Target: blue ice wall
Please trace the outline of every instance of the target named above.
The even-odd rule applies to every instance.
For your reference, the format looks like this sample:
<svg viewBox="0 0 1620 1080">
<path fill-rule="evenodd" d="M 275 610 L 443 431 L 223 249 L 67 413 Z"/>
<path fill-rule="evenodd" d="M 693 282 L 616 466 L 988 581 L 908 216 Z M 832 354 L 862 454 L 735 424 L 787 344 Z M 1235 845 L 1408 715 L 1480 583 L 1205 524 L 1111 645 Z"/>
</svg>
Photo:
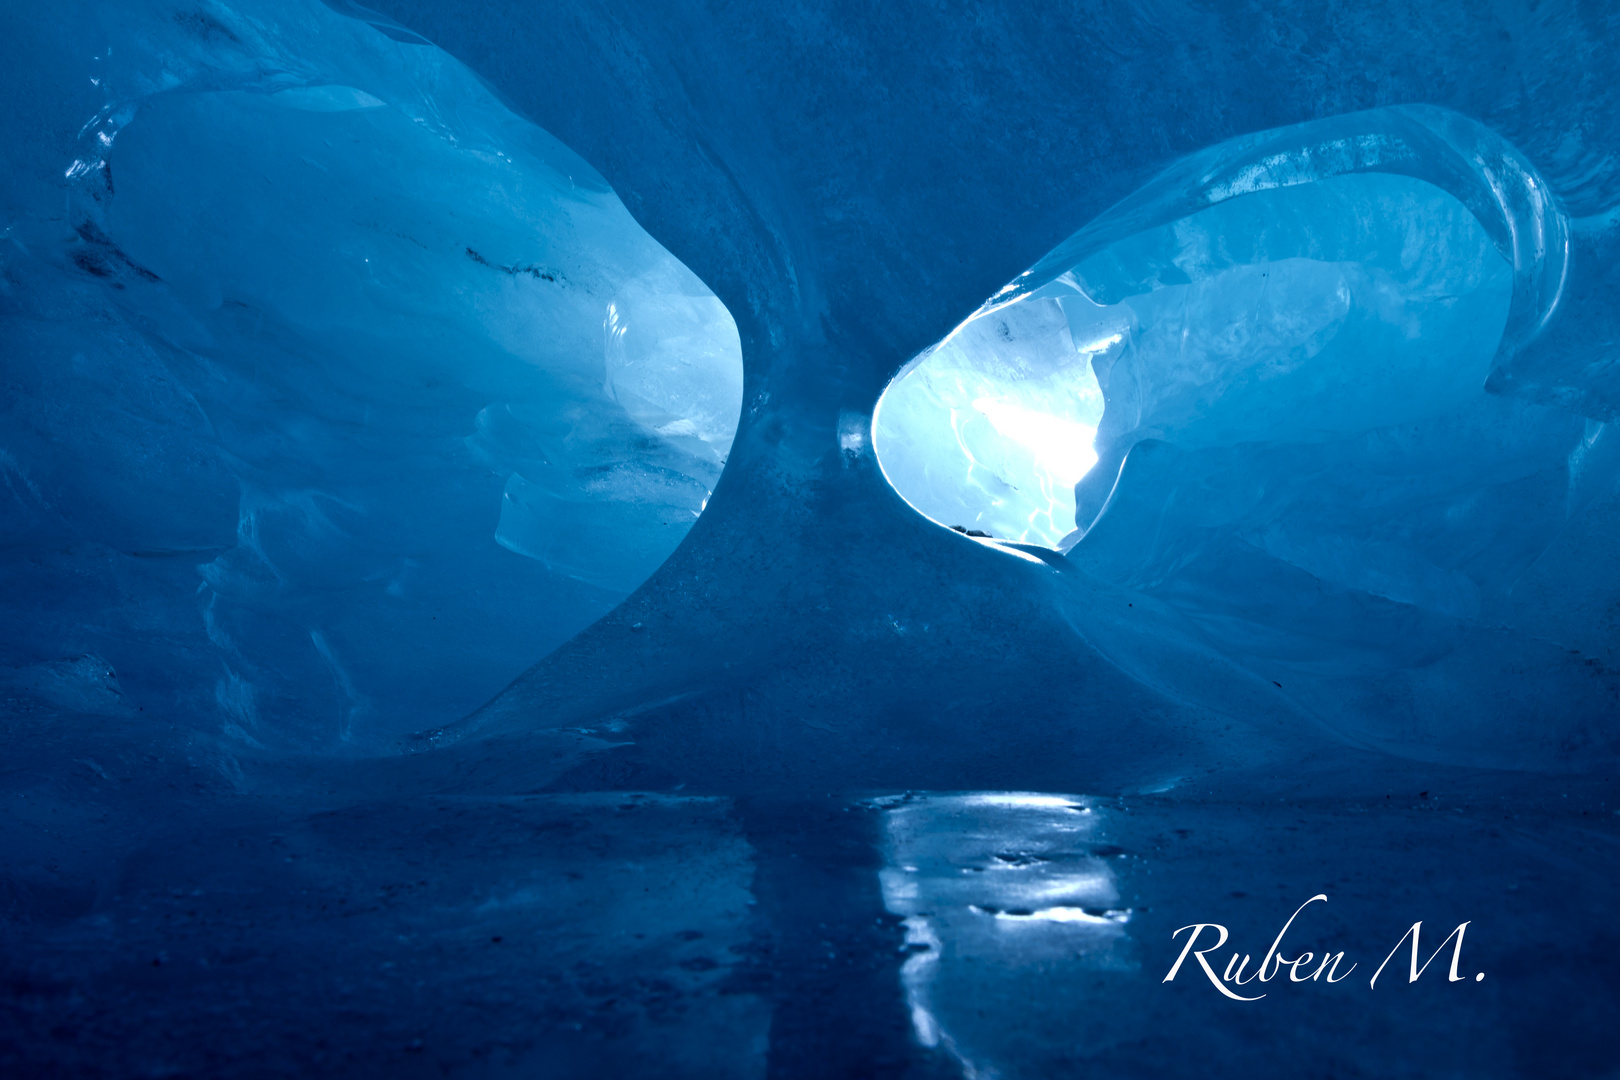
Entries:
<svg viewBox="0 0 1620 1080">
<path fill-rule="evenodd" d="M 1200 627 L 1218 650 L 1272 681 L 1350 737 L 1417 755 L 1526 766 L 1528 732 L 1576 724 L 1604 727 L 1616 704 L 1603 686 L 1584 685 L 1565 658 L 1538 639 L 1553 620 L 1574 655 L 1602 664 L 1609 631 L 1574 610 L 1591 572 L 1546 557 L 1565 530 L 1600 529 L 1582 511 L 1615 489 L 1620 466 L 1597 378 L 1568 375 L 1560 391 L 1513 376 L 1544 354 L 1550 329 L 1592 317 L 1569 292 L 1578 234 L 1531 163 L 1491 130 L 1444 109 L 1409 107 L 1366 112 L 1242 137 L 1191 155 L 1103 214 L 1012 283 L 943 342 L 919 355 L 886 391 L 875 424 L 877 454 L 896 490 L 935 521 L 964 520 L 995 536 L 1060 548 L 1090 575 L 1159 600 Z M 1513 590 L 1531 572 L 1562 597 L 1531 633 Z M 1356 679 L 1404 685 L 1401 702 L 1357 703 L 1345 686 Z M 1469 693 L 1423 685 L 1432 666 L 1477 667 Z M 1559 717 L 1492 706 L 1521 694 L 1558 703 Z M 1077 475 L 1072 502 L 1053 497 L 1064 471 Z M 1508 659 L 1541 653 L 1546 668 L 1523 671 Z M 995 411 L 1012 407 L 1018 420 L 998 423 Z"/>
<path fill-rule="evenodd" d="M 1568 678 L 1569 663 L 1523 628 L 1513 589 L 1534 567 L 1574 598 L 1588 587 L 1588 573 L 1543 558 L 1595 498 L 1614 491 L 1620 467 L 1603 414 L 1509 380 L 1549 326 L 1585 317 L 1568 296 L 1573 230 L 1531 163 L 1487 128 L 1438 109 L 1409 108 L 1366 113 L 1252 136 L 1194 155 L 1071 239 L 1052 259 L 1080 258 L 1047 291 L 1076 290 L 1062 302 L 1073 323 L 1126 326 L 1119 344 L 1092 362 L 1108 403 L 1098 433 L 1099 467 L 1076 487 L 1078 537 L 1069 555 L 1097 576 L 1145 591 L 1189 615 L 1252 670 L 1303 675 L 1333 688 L 1302 692 L 1317 712 L 1354 737 L 1416 754 L 1525 765 L 1524 729 L 1566 723 L 1572 713 L 1601 728 L 1616 704 L 1604 688 Z M 1481 725 L 1478 710 L 1521 694 L 1560 698 L 1561 721 L 1536 711 Z M 1406 703 L 1342 704 L 1347 678 L 1406 682 Z M 1470 694 L 1419 687 L 1434 664 L 1478 666 Z M 1571 617 L 1556 637 L 1589 656 L 1603 649 L 1604 630 Z M 1540 653 L 1548 669 L 1514 671 L 1506 658 Z M 1011 291 L 1031 289 L 1043 268 Z"/>
<path fill-rule="evenodd" d="M 589 165 L 506 107 L 460 64 L 411 35 L 309 3 L 175 11 L 164 5 L 84 4 L 56 21 L 10 17 L 7 142 L 26 151 L 6 170 L 3 320 L 8 391 L 0 437 L 7 542 L 16 556 L 6 561 L 6 683 L 60 703 L 81 656 L 97 669 L 108 709 L 157 712 L 249 744 L 311 748 L 409 731 L 466 711 L 636 587 L 684 538 L 717 480 L 737 426 L 742 372 L 737 332 L 723 304 L 640 228 Z"/>
<path fill-rule="evenodd" d="M 544 661 L 455 734 L 523 733 L 540 714 L 597 731 L 632 713 L 638 754 L 675 773 L 713 769 L 742 784 L 777 768 L 845 783 L 900 775 L 952 784 L 1034 763 L 1153 787 L 1187 771 L 1152 748 L 1181 742 L 1252 764 L 1315 732 L 1416 760 L 1582 770 L 1614 754 L 1617 691 L 1607 610 L 1619 595 L 1601 558 L 1616 496 L 1607 454 L 1607 269 L 1617 167 L 1603 149 L 1620 129 L 1615 87 L 1583 76 L 1615 28 L 1572 7 L 1453 20 L 1425 7 L 1290 8 L 1256 32 L 1242 6 L 1123 7 L 1084 15 L 997 7 L 969 29 L 948 12 L 852 22 L 807 5 L 763 25 L 737 14 L 671 9 L 618 20 L 591 3 L 569 11 L 577 54 L 562 52 L 511 3 L 462 12 L 401 0 L 388 11 L 458 53 L 599 167 L 640 216 L 736 313 L 750 384 L 737 441 L 696 545 L 682 550 L 636 597 Z M 912 453 L 907 482 L 886 435 L 902 387 L 979 348 L 1015 359 L 1023 386 L 997 428 L 966 383 L 928 391 L 973 424 L 927 429 L 948 454 Z M 1072 520 L 1050 469 L 993 528 L 984 514 L 1036 457 L 1024 415 L 1096 427 L 1097 462 L 1074 487 Z M 645 119 L 633 130 L 586 122 L 602 97 Z M 1201 716 L 1230 716 L 1255 742 L 1211 741 Z M 1076 363 L 1092 370 L 1105 410 L 1062 374 Z M 952 536 L 915 511 L 1010 542 Z M 1000 438 L 993 469 L 983 465 L 979 436 Z M 535 57 L 575 78 L 537 77 Z M 1078 78 L 1058 57 L 1086 57 Z"/>
</svg>

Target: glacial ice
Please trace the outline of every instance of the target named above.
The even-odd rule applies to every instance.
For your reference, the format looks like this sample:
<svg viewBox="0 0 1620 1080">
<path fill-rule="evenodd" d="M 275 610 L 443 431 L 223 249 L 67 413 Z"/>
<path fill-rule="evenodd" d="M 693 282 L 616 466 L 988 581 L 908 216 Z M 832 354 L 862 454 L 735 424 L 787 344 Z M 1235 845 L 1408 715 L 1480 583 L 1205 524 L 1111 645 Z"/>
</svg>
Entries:
<svg viewBox="0 0 1620 1080">
<path fill-rule="evenodd" d="M 1515 150 L 1482 126 L 1435 108 L 1387 109 L 1243 137 L 1179 163 L 1076 234 L 902 371 L 886 391 L 873 428 L 884 473 L 900 494 L 934 521 L 1062 550 L 1090 576 L 1161 600 L 1256 677 L 1270 680 L 1347 737 L 1411 753 L 1526 766 L 1532 732 L 1591 730 L 1614 711 L 1601 685 L 1574 690 L 1554 649 L 1527 676 L 1506 657 L 1543 647 L 1502 633 L 1529 610 L 1513 589 L 1533 569 L 1558 574 L 1544 557 L 1583 509 L 1620 480 L 1620 462 L 1605 415 L 1505 378 L 1558 312 L 1568 272 L 1570 225 L 1546 196 L 1547 184 Z M 1542 708 L 1511 722 L 1482 722 L 1483 700 L 1441 689 L 1438 670 L 1478 667 L 1470 683 L 1483 698 L 1531 693 L 1564 702 L 1551 726 Z M 1596 645 L 1600 626 L 1556 615 L 1554 639 Z M 1381 681 L 1379 693 L 1347 692 L 1343 680 Z"/>
<path fill-rule="evenodd" d="M 1092 446 L 1104 401 L 1090 365 L 1093 350 L 1107 349 L 1108 334 L 1075 342 L 1061 305 L 1054 299 L 1033 299 L 969 321 L 942 343 L 913 362 L 884 393 L 873 419 L 873 447 L 889 481 L 918 510 L 939 523 L 1006 538 L 1057 547 L 1074 528 L 1074 487 L 1097 460 Z"/>
<path fill-rule="evenodd" d="M 1608 1076 L 1620 986 L 1610 961 L 1620 729 L 1620 336 L 1620 82 L 1608 76 L 1620 25 L 1598 5 L 1285 4 L 1179 2 L 853 6 L 557 1 L 353 0 L 0 0 L 0 830 L 0 1074 L 671 1077 L 1275 1075 L 1305 1061 L 1333 1076 Z M 1161 983 L 1180 925 L 1216 918 L 1248 952 L 1314 893 L 1332 894 L 1292 947 L 1343 949 L 1364 965 L 1339 994 L 1279 982 L 1253 1012 L 1198 982 Z M 1415 919 L 1471 923 L 1468 952 L 1487 980 L 1367 988 L 1364 972 Z"/>
<path fill-rule="evenodd" d="M 998 536 L 1065 547 L 1091 526 L 1130 446 L 1153 438 L 1192 450 L 1259 442 L 1319 442 L 1361 431 L 1413 423 L 1474 404 L 1482 393 L 1509 309 L 1512 271 L 1483 225 L 1457 197 L 1368 153 L 1364 171 L 1334 172 L 1333 163 L 1267 185 L 1248 173 L 1209 194 L 1209 205 L 1117 238 L 1109 234 L 1116 216 L 1144 225 L 1123 208 L 1086 230 L 1109 238 L 1060 272 L 1036 288 L 1016 282 L 1014 300 L 989 306 L 907 367 L 885 393 L 874 426 L 877 451 L 891 483 L 922 512 L 946 525 L 960 519 Z M 1246 139 L 1228 155 L 1254 152 Z M 1057 488 L 1077 488 L 1073 502 Z M 1372 147 L 1383 136 L 1360 135 Z"/>
<path fill-rule="evenodd" d="M 1275 150 L 1263 163 L 1282 179 L 1262 184 L 1253 165 L 1238 171 L 1243 183 L 1208 183 L 1209 208 L 1099 246 L 1044 289 L 1079 292 L 1060 301 L 1084 319 L 1102 318 L 1109 300 L 1129 313 L 1128 336 L 1095 364 L 1107 403 L 1098 434 L 1099 467 L 1077 487 L 1079 541 L 1070 555 L 1096 574 L 1141 587 L 1174 589 L 1171 578 L 1229 578 L 1239 563 L 1260 580 L 1301 569 L 1317 582 L 1455 619 L 1492 615 L 1574 510 L 1578 451 L 1600 435 L 1591 419 L 1486 390 L 1492 372 L 1532 338 L 1557 303 L 1566 258 L 1558 243 L 1567 230 L 1532 169 L 1486 131 L 1435 110 L 1392 110 L 1268 135 L 1272 142 L 1303 146 L 1296 158 L 1329 158 L 1328 165 L 1292 174 L 1289 153 Z M 1524 198 L 1502 182 L 1484 202 L 1456 158 L 1458 142 L 1474 153 L 1471 164 L 1514 162 Z M 1349 143 L 1362 157 L 1339 163 L 1323 150 Z M 1255 153 L 1246 145 L 1209 151 L 1206 160 Z M 1276 626 L 1304 607 L 1248 618 Z M 1414 132 L 1452 139 L 1425 151 Z M 1613 466 L 1584 483 L 1612 486 Z M 1291 631 L 1310 636 L 1329 629 L 1301 623 Z M 1228 595 L 1222 618 L 1246 607 Z M 1104 235 L 1122 210 L 1092 226 Z M 1384 637 L 1369 618 L 1359 636 Z"/>
<path fill-rule="evenodd" d="M 23 666 L 91 653 L 162 684 L 141 689 L 178 704 L 196 725 L 267 745 L 309 746 L 408 731 L 466 710 L 635 588 L 677 547 L 703 508 L 730 450 L 741 405 L 741 345 L 729 312 L 696 277 L 646 234 L 590 165 L 511 111 L 459 63 L 373 14 L 353 19 L 318 3 L 233 6 L 172 15 L 162 3 L 82 4 L 78 18 L 99 28 L 94 49 L 41 23 L 18 29 L 32 66 L 10 65 L 11 144 L 27 145 L 21 125 L 75 108 L 77 140 L 5 174 L 3 333 L 10 386 L 0 438 L 2 527 L 14 542 L 56 542 L 52 565 L 12 570 L 6 646 Z M 156 636 L 184 642 L 184 664 L 135 662 Z M 50 591 L 61 599 L 50 631 L 27 613 Z M 108 599 L 118 592 L 162 598 L 148 611 Z"/>
</svg>

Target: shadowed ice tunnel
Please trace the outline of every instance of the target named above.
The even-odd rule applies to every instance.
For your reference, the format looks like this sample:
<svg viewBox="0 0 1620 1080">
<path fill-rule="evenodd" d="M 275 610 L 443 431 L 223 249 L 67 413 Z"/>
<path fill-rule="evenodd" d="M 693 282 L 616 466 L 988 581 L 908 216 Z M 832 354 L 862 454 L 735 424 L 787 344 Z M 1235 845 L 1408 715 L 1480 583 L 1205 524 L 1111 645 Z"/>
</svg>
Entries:
<svg viewBox="0 0 1620 1080">
<path fill-rule="evenodd" d="M 1619 84 L 1611 77 L 1620 21 L 1604 4 L 1204 3 L 769 5 L 655 2 L 83 0 L 54 9 L 2 2 L 0 432 L 0 1069 L 10 1076 L 144 1076 L 1611 1076 L 1620 731 Z M 1222 928 L 1210 976 L 1177 956 L 1199 924 Z M 1408 980 L 1402 934 L 1418 922 L 1436 960 Z M 1305 966 L 1340 952 L 1351 977 L 1309 979 Z"/>
</svg>

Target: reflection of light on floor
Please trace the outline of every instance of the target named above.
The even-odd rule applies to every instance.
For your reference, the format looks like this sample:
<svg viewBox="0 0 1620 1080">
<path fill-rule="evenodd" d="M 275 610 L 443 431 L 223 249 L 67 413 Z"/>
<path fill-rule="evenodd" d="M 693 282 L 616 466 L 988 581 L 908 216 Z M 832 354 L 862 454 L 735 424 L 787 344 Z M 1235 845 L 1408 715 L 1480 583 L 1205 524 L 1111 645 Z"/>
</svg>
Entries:
<svg viewBox="0 0 1620 1080">
<path fill-rule="evenodd" d="M 930 1048 L 938 1047 L 942 1038 L 937 1023 L 920 995 L 912 988 L 929 983 L 929 970 L 939 962 L 940 942 L 927 918 L 909 917 L 904 920 L 905 934 L 904 948 L 913 953 L 902 966 L 901 975 L 903 985 L 907 988 L 908 1003 L 916 1037 L 921 1045 Z"/>
<path fill-rule="evenodd" d="M 885 812 L 886 864 L 880 875 L 886 908 L 904 919 L 906 950 L 911 953 L 900 972 L 916 1037 L 921 1045 L 950 1052 L 969 1078 L 996 1077 L 995 1050 L 1006 1035 L 1002 1025 L 1047 980 L 1103 969 L 1130 969 L 1129 909 L 1121 907 L 1111 862 L 1120 850 L 1102 843 L 1107 813 L 1088 799 L 1049 794 L 982 792 L 956 795 L 915 795 L 876 801 Z"/>
<path fill-rule="evenodd" d="M 993 915 L 996 919 L 1012 922 L 1059 922 L 1100 924 L 1128 922 L 1130 917 L 1129 909 L 1107 909 L 1095 912 L 1079 907 L 1055 906 L 1031 911 L 990 911 L 976 906 L 974 910 Z"/>
<path fill-rule="evenodd" d="M 945 798 L 962 807 L 1002 807 L 1014 809 L 1048 809 L 1072 812 L 1078 814 L 1090 814 L 1092 809 L 1088 802 L 1073 797 L 1032 793 L 996 792 L 992 793 L 979 793 L 933 798 L 936 803 L 941 799 Z"/>
</svg>

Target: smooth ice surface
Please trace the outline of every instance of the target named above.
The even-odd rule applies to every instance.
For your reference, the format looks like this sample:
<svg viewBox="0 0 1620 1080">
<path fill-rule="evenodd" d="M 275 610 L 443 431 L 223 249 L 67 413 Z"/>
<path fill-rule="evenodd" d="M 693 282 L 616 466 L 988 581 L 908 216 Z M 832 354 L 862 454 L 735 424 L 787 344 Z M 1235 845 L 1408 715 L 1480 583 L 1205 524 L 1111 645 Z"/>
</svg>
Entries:
<svg viewBox="0 0 1620 1080">
<path fill-rule="evenodd" d="M 729 312 L 699 280 L 643 231 L 592 167 L 509 109 L 459 63 L 417 38 L 311 3 L 241 5 L 176 14 L 161 4 L 80 4 L 75 18 L 95 34 L 64 33 L 46 22 L 21 30 L 8 51 L 15 119 L 78 112 L 72 144 L 46 148 L 5 175 L 3 332 L 10 386 L 0 433 L 2 527 L 11 543 L 56 542 L 48 565 L 13 566 L 5 600 L 14 670 L 75 655 L 147 673 L 135 696 L 249 744 L 311 746 L 413 730 L 464 712 L 641 583 L 685 537 L 718 479 L 736 430 L 742 391 L 741 343 Z M 51 592 L 59 597 L 48 629 L 26 613 Z M 47 698 L 76 698 L 56 682 L 34 680 Z"/>
<path fill-rule="evenodd" d="M 1105 841 L 1102 809 L 1091 800 L 1048 794 L 982 792 L 962 795 L 928 794 L 883 800 L 886 866 L 880 873 L 886 909 L 904 919 L 908 956 L 901 973 L 916 1037 L 923 1045 L 942 1049 L 960 1062 L 966 1077 L 997 1075 L 1006 1067 L 994 1059 L 1050 1023 L 1051 999 L 1066 995 L 1042 991 L 1055 972 L 1062 980 L 1096 979 L 1099 972 L 1131 972 L 1141 967 L 1126 931 L 1133 912 L 1122 905 L 1112 864 L 1124 850 Z M 1019 1008 L 1005 1008 L 1006 999 L 1021 1000 Z"/>
</svg>

